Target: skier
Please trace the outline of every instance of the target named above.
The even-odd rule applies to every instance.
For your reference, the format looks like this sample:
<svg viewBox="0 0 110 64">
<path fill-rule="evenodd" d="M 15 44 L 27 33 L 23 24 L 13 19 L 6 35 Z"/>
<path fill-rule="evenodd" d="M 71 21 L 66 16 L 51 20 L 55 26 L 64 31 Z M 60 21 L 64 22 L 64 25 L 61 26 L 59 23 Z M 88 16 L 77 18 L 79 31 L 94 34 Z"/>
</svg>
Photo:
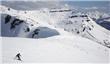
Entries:
<svg viewBox="0 0 110 64">
<path fill-rule="evenodd" d="M 17 60 L 22 61 L 21 58 L 21 54 L 19 52 L 15 57 Z"/>
</svg>

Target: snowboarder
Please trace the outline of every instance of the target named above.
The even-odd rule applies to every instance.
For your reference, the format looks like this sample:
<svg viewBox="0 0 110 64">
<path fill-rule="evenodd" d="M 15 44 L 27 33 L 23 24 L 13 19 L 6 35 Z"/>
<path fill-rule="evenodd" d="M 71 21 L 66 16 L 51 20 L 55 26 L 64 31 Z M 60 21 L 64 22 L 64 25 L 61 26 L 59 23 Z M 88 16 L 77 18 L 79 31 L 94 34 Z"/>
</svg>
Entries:
<svg viewBox="0 0 110 64">
<path fill-rule="evenodd" d="M 22 61 L 21 58 L 21 54 L 19 52 L 15 57 L 17 60 Z"/>
</svg>

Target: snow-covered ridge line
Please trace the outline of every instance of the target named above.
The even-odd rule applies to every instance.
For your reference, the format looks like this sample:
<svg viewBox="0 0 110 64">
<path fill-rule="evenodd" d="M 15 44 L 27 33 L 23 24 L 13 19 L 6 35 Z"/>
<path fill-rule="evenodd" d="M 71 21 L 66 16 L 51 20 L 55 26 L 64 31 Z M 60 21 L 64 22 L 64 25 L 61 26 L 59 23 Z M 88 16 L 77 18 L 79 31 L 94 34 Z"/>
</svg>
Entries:
<svg viewBox="0 0 110 64">
<path fill-rule="evenodd" d="M 10 8 L 4 6 L 0 6 L 0 10 L 1 10 L 0 12 L 2 20 L 2 36 L 8 36 L 17 37 L 21 37 L 38 38 L 44 38 L 57 35 L 60 35 L 61 33 L 59 29 L 63 29 L 64 31 L 65 33 L 65 31 L 69 33 L 73 33 L 73 35 L 74 37 L 74 34 L 79 35 L 83 37 L 87 38 L 96 42 L 105 46 L 110 47 L 110 32 L 107 30 L 103 28 L 97 24 L 93 20 L 92 18 L 87 15 L 83 14 L 78 14 L 74 13 L 69 9 L 56 9 L 56 12 L 50 12 L 52 11 L 49 9 L 44 9 L 33 11 L 17 11 Z M 10 27 L 14 28 L 13 30 L 11 29 L 10 28 Z M 55 11 L 55 9 L 53 10 Z"/>
<path fill-rule="evenodd" d="M 56 30 L 56 29 L 48 27 L 48 25 L 44 25 L 41 23 L 34 20 L 32 16 L 30 17 L 31 16 L 27 14 L 26 16 L 26 11 L 18 11 L 14 10 L 13 12 L 13 9 L 5 7 L 1 7 L 2 11 L 1 12 L 1 16 L 2 20 L 1 18 L 2 23 L 1 21 L 2 27 L 1 31 L 2 30 L 1 34 L 2 36 L 13 37 L 22 37 L 37 38 L 44 38 L 56 35 L 60 35 L 59 34 Z M 37 37 L 38 32 L 39 34 Z M 48 34 L 50 35 L 47 35 Z"/>
</svg>

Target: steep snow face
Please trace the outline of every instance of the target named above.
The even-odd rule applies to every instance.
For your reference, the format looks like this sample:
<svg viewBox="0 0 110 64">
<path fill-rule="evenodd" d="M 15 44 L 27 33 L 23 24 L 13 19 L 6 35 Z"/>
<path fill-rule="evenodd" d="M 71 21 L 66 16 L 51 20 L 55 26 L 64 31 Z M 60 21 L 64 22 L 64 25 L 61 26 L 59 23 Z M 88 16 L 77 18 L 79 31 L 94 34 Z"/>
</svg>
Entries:
<svg viewBox="0 0 110 64">
<path fill-rule="evenodd" d="M 89 11 L 84 14 L 86 14 L 91 18 L 98 24 L 103 27 L 109 30 L 110 30 L 110 14 L 108 13 L 95 10 L 96 11 Z"/>
<path fill-rule="evenodd" d="M 97 9 L 88 9 L 86 10 L 85 8 L 83 9 L 79 10 L 81 9 L 75 9 L 77 10 L 73 11 L 73 14 L 76 14 L 74 15 L 78 14 L 82 15 L 83 14 L 88 16 L 98 24 L 103 27 L 109 30 L 110 30 L 110 28 L 109 24 L 110 20 L 108 19 L 110 19 L 110 15 L 109 12 L 104 11 Z M 103 21 L 106 20 L 108 21 Z M 100 25 L 100 23 L 101 23 L 101 24 Z"/>
<path fill-rule="evenodd" d="M 33 21 L 36 20 L 30 17 L 25 16 L 25 14 L 22 14 L 27 12 L 22 12 L 21 10 L 21 12 L 13 10 L 14 9 L 3 7 L 0 8 L 2 9 L 0 15 L 1 13 L 1 36 L 10 37 L 21 37 L 36 38 L 44 38 L 53 36 L 58 35 L 59 35 L 59 33 L 56 29 L 52 28 L 50 28 L 46 26 L 41 23 L 38 23 L 41 21 Z"/>
<path fill-rule="evenodd" d="M 88 15 L 80 14 L 75 14 L 77 15 L 73 14 L 69 13 L 71 14 L 66 15 L 65 19 L 61 20 L 63 21 L 57 22 L 57 26 L 61 27 L 62 28 L 66 31 L 77 34 L 82 35 L 80 36 L 85 37 L 92 40 L 104 45 L 109 47 L 110 45 L 110 39 L 109 35 L 110 37 L 110 32 L 107 30 L 103 28 L 97 24 L 96 25 L 95 21 L 92 20 Z"/>
</svg>

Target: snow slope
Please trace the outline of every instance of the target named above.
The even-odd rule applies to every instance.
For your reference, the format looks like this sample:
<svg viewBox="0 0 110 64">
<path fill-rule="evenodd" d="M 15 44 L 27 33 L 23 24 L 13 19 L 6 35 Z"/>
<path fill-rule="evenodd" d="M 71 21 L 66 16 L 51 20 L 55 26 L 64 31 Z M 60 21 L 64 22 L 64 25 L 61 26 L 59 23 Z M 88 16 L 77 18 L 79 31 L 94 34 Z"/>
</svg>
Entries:
<svg viewBox="0 0 110 64">
<path fill-rule="evenodd" d="M 17 11 L 16 11 L 12 9 L 11 10 L 10 12 L 6 12 L 8 11 L 4 9 L 2 9 L 1 16 L 1 22 L 2 20 L 1 24 L 1 28 L 2 32 L 1 31 L 1 36 L 10 37 L 23 37 L 32 38 L 32 35 L 36 29 L 40 29 L 39 34 L 37 37 L 42 38 L 44 38 L 52 36 L 59 35 L 59 34 L 56 29 L 55 29 L 51 27 L 47 27 L 49 26 L 45 23 L 42 24 L 41 20 L 37 19 L 40 21 L 34 21 L 36 20 L 32 18 L 32 15 L 31 17 L 29 16 L 27 15 L 29 14 L 25 15 L 24 13 L 24 16 L 22 10 L 21 12 Z M 0 7 L 3 8 L 7 8 L 5 7 Z M 35 36 L 34 38 L 36 38 Z M 3 11 L 4 10 L 6 11 Z M 44 25 L 45 24 L 47 25 Z"/>
<path fill-rule="evenodd" d="M 110 34 L 110 31 L 109 31 L 104 28 L 100 26 L 87 15 L 83 14 L 78 14 L 69 12 L 71 13 L 67 14 L 65 14 L 67 15 L 62 17 L 64 17 L 62 20 L 60 18 L 58 23 L 57 21 L 57 26 L 64 29 L 64 30 L 75 34 L 82 35 L 80 36 L 85 37 L 92 40 L 104 45 L 109 47 L 110 41 L 110 36 L 109 38 Z M 63 12 L 57 12 L 57 14 L 63 13 L 64 14 Z M 62 16 L 62 15 L 59 15 L 61 18 Z M 105 40 L 106 42 L 108 44 L 105 44 Z"/>
<path fill-rule="evenodd" d="M 99 44 L 95 43 L 92 41 L 88 40 L 88 39 L 77 36 L 70 37 L 72 36 L 70 35 L 64 35 L 66 36 L 60 35 L 62 36 L 56 36 L 43 39 L 33 39 L 17 38 L 8 38 L 4 37 L 2 38 L 3 46 L 3 56 L 2 56 L 4 64 L 5 63 L 28 63 L 32 62 L 30 63 L 43 62 L 80 62 L 78 63 L 82 62 L 97 63 L 105 63 L 109 62 L 109 49 Z M 22 56 L 22 60 L 23 60 L 22 62 L 16 61 L 18 60 L 13 60 L 14 56 L 19 52 L 20 52 Z"/>
<path fill-rule="evenodd" d="M 110 17 L 105 17 L 107 18 L 100 18 L 96 20 L 97 24 L 98 24 L 104 27 L 109 30 L 110 30 Z"/>
<path fill-rule="evenodd" d="M 71 10 L 66 8 L 58 9 L 47 9 L 47 8 L 39 10 L 31 11 L 18 11 L 4 6 L 0 6 L 1 22 L 1 35 L 2 37 L 0 39 L 2 39 L 2 59 L 3 63 L 24 63 L 33 62 L 31 63 L 40 62 L 81 62 L 100 63 L 108 63 L 109 61 L 109 48 L 107 48 L 110 44 L 110 32 L 104 28 L 103 28 L 94 22 L 89 16 L 80 14 L 75 14 L 77 15 L 72 14 Z M 15 55 L 19 52 L 20 52 L 22 56 L 22 62 L 15 60 L 14 59 Z M 32 38 L 33 35 L 36 29 L 38 29 L 40 30 L 38 35 L 36 35 Z M 25 37 L 23 38 L 17 38 L 19 37 Z M 38 39 L 32 39 L 34 38 L 40 38 Z"/>
<path fill-rule="evenodd" d="M 64 30 L 74 34 L 77 34 L 81 36 L 89 39 L 99 43 L 105 46 L 110 47 L 110 31 L 109 31 L 95 23 L 96 22 L 92 20 L 88 15 L 82 14 L 78 13 L 80 14 L 73 13 L 74 9 L 72 12 L 72 10 L 67 8 L 51 9 L 44 8 L 44 9 L 32 11 L 20 11 L 14 10 L 10 8 L 3 6 L 1 6 L 1 16 L 2 20 L 1 18 L 2 28 L 2 36 L 17 37 L 17 36 L 20 37 L 27 37 L 32 38 L 34 33 L 36 29 L 40 29 L 40 32 L 38 36 L 35 35 L 35 38 L 43 38 L 52 36 L 59 35 L 59 31 L 58 33 L 57 29 L 64 29 Z M 12 17 L 11 18 L 7 23 L 7 19 L 8 15 Z M 43 28 L 38 28 L 41 27 Z M 43 35 L 46 34 L 48 35 Z M 45 28 L 46 26 L 46 30 Z M 49 35 L 50 34 L 52 35 Z"/>
</svg>

